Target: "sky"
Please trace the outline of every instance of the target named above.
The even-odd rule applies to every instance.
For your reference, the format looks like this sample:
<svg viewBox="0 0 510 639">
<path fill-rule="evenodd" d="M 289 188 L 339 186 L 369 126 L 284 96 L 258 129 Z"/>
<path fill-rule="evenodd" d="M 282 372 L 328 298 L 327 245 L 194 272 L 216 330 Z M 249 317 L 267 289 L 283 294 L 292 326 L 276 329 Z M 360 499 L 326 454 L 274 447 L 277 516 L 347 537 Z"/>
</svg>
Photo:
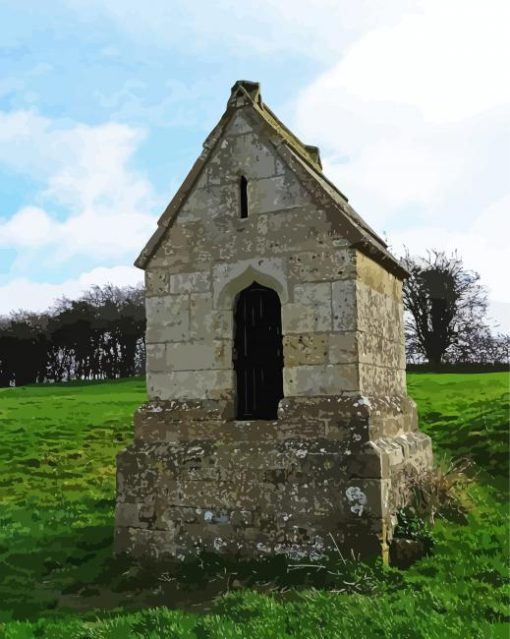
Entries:
<svg viewBox="0 0 510 639">
<path fill-rule="evenodd" d="M 239 79 L 260 81 L 263 99 L 305 143 L 320 146 L 325 173 L 346 194 L 354 207 L 386 240 L 397 257 L 408 247 L 413 255 L 426 255 L 427 249 L 457 251 L 467 268 L 478 272 L 489 293 L 491 322 L 510 333 L 510 292 L 507 269 L 510 228 L 510 84 L 508 80 L 510 4 L 505 0 L 287 0 L 144 0 L 0 0 L 0 315 L 17 309 L 44 310 L 59 296 L 77 297 L 93 284 L 137 284 L 144 274 L 132 263 L 156 227 L 157 220 L 200 152 L 202 143 L 222 115 L 232 85 Z"/>
</svg>

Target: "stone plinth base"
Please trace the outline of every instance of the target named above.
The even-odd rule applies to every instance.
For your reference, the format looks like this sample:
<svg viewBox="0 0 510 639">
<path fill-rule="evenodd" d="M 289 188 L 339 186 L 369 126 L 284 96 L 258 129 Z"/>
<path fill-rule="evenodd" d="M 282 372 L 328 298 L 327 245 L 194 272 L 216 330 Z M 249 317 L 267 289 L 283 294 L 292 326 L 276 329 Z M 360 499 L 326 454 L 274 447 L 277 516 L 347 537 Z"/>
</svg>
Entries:
<svg viewBox="0 0 510 639">
<path fill-rule="evenodd" d="M 356 396 L 286 398 L 280 402 L 277 421 L 236 421 L 231 419 L 231 404 L 220 401 L 180 401 L 152 402 L 141 407 L 135 416 L 135 443 L 118 455 L 115 552 L 148 559 L 186 557 L 205 550 L 243 557 L 252 557 L 283 553 L 295 558 L 316 558 L 337 546 L 344 552 L 364 558 L 377 554 L 387 559 L 397 509 L 405 504 L 404 470 L 428 468 L 432 464 L 431 439 L 417 430 L 415 404 L 407 397 L 371 398 Z"/>
</svg>

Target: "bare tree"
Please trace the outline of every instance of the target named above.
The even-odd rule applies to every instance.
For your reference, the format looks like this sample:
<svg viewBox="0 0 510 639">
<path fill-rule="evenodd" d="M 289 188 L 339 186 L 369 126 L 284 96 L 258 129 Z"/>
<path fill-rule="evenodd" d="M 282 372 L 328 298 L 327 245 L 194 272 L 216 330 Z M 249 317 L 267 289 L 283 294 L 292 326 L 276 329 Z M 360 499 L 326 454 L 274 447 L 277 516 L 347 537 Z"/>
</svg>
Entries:
<svg viewBox="0 0 510 639">
<path fill-rule="evenodd" d="M 434 370 L 438 370 L 445 357 L 454 349 L 468 359 L 467 354 L 473 354 L 480 344 L 481 336 L 486 334 L 488 330 L 485 320 L 487 305 L 487 293 L 485 288 L 479 284 L 480 276 L 475 272 L 466 269 L 462 260 L 455 251 L 450 257 L 444 252 L 435 250 L 429 251 L 426 258 L 412 258 L 406 248 L 406 254 L 402 262 L 410 273 L 410 277 L 405 281 L 403 289 L 403 299 L 408 318 L 406 322 L 406 340 L 408 351 L 411 356 L 426 357 Z"/>
</svg>

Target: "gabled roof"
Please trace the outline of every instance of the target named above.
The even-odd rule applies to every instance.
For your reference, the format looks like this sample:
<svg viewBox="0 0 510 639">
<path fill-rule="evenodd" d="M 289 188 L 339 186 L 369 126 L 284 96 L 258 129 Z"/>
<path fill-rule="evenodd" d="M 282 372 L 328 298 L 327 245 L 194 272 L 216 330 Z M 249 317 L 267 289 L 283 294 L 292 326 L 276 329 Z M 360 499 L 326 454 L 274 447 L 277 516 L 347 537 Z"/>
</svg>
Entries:
<svg viewBox="0 0 510 639">
<path fill-rule="evenodd" d="M 387 245 L 350 205 L 346 196 L 331 182 L 324 176 L 318 147 L 303 144 L 277 117 L 262 101 L 259 82 L 237 81 L 232 87 L 226 110 L 216 126 L 205 140 L 202 152 L 173 198 L 158 221 L 158 227 L 136 260 L 135 266 L 144 269 L 160 244 L 166 231 L 170 227 L 194 186 L 224 131 L 238 109 L 248 107 L 249 114 L 258 119 L 268 131 L 270 139 L 278 153 L 312 194 L 313 198 L 326 210 L 331 210 L 334 227 L 354 246 L 401 279 L 408 276 L 408 272 L 387 249 Z"/>
</svg>

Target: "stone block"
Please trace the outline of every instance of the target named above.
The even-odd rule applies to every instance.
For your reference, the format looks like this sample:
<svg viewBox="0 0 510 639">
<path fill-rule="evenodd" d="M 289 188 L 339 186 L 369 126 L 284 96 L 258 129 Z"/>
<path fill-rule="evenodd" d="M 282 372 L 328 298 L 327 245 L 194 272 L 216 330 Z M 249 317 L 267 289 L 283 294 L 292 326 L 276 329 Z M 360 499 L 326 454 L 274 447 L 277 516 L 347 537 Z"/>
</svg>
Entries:
<svg viewBox="0 0 510 639">
<path fill-rule="evenodd" d="M 393 395 L 405 393 L 405 374 L 400 370 L 388 367 L 365 364 L 359 364 L 360 386 L 362 391 L 370 395 Z"/>
<path fill-rule="evenodd" d="M 280 402 L 278 413 L 279 420 L 292 421 L 310 421 L 332 419 L 345 421 L 365 419 L 370 416 L 372 409 L 371 403 L 369 399 L 356 393 L 349 394 L 337 393 L 329 396 L 320 395 L 312 396 L 296 396 L 286 395 Z"/>
<path fill-rule="evenodd" d="M 253 132 L 253 126 L 244 115 L 242 111 L 238 111 L 233 117 L 229 123 L 224 136 L 231 137 L 229 136 L 240 135 L 245 134 Z"/>
<path fill-rule="evenodd" d="M 307 192 L 302 188 L 293 175 L 286 173 L 287 174 L 267 178 L 250 180 L 248 184 L 248 194 L 249 198 L 250 214 L 255 214 L 279 211 L 302 205 L 310 199 Z"/>
<path fill-rule="evenodd" d="M 326 332 L 331 330 L 331 313 L 330 308 L 320 308 L 299 303 L 290 303 L 282 306 L 282 329 L 285 334 L 298 334 L 316 332 Z"/>
<path fill-rule="evenodd" d="M 232 180 L 229 184 L 225 179 L 222 184 L 212 184 L 216 181 L 217 167 L 215 166 L 208 169 L 205 173 L 209 182 L 201 187 L 193 189 L 185 204 L 179 213 L 179 221 L 182 223 L 187 223 L 199 221 L 206 223 L 212 218 L 216 218 L 220 216 L 231 215 L 237 206 L 238 188 L 238 184 Z"/>
<path fill-rule="evenodd" d="M 312 365 L 326 363 L 328 354 L 328 336 L 324 334 L 296 334 L 286 335 L 283 339 L 284 358 L 285 366 Z"/>
<path fill-rule="evenodd" d="M 357 329 L 356 283 L 351 280 L 346 280 L 342 281 L 336 281 L 331 284 L 332 316 L 332 327 L 334 332 L 353 331 Z"/>
<path fill-rule="evenodd" d="M 256 133 L 251 132 L 246 134 L 224 138 L 219 145 L 209 160 L 208 165 L 211 171 L 217 170 L 217 175 L 228 166 L 230 171 L 240 174 L 247 174 L 252 179 L 276 176 L 276 166 L 275 151 L 269 148 L 268 144 L 261 139 Z"/>
<path fill-rule="evenodd" d="M 342 490 L 342 498 L 345 509 L 351 519 L 365 517 L 380 519 L 386 515 L 390 504 L 390 491 L 391 483 L 389 479 L 380 479 L 352 478 Z"/>
<path fill-rule="evenodd" d="M 223 399 L 230 396 L 233 386 L 233 372 L 229 370 L 202 370 L 198 371 L 174 371 L 167 373 L 148 373 L 148 394 L 151 399 L 169 400 L 174 399 Z"/>
<path fill-rule="evenodd" d="M 204 272 L 182 273 L 170 275 L 170 293 L 175 294 L 189 293 L 196 292 L 201 293 L 209 291 L 211 284 L 211 276 L 209 271 Z"/>
<path fill-rule="evenodd" d="M 230 514 L 230 520 L 234 528 L 236 527 L 243 528 L 241 527 L 252 526 L 254 523 L 254 512 L 247 510 L 233 510 Z"/>
<path fill-rule="evenodd" d="M 160 373 L 166 371 L 167 364 L 166 361 L 166 344 L 152 344 L 148 343 L 146 346 L 146 371 L 153 373 Z"/>
<path fill-rule="evenodd" d="M 401 281 L 373 260 L 364 254 L 358 251 L 357 254 L 357 276 L 359 280 L 372 289 L 380 293 L 391 297 L 400 302 L 402 291 L 402 285 Z"/>
<path fill-rule="evenodd" d="M 378 445 L 377 442 L 369 441 L 364 444 L 362 448 L 358 451 L 349 459 L 348 466 L 348 471 L 351 477 L 362 478 L 388 479 L 390 476 L 390 457 L 384 448 Z"/>
<path fill-rule="evenodd" d="M 404 454 L 402 446 L 393 438 L 387 437 L 377 439 L 374 443 L 380 450 L 384 451 L 389 460 L 390 467 L 399 466 L 404 460 Z"/>
<path fill-rule="evenodd" d="M 239 442 L 269 443 L 273 444 L 277 439 L 280 432 L 280 428 L 281 424 L 277 421 L 261 420 L 247 421 L 241 420 L 231 422 L 229 431 L 232 441 Z"/>
<path fill-rule="evenodd" d="M 153 269 L 145 271 L 145 297 L 164 296 L 170 293 L 170 275 L 168 269 Z"/>
<path fill-rule="evenodd" d="M 192 371 L 218 369 L 230 369 L 232 365 L 232 344 L 230 340 L 212 340 L 209 342 L 194 342 L 172 343 L 168 344 L 166 348 L 166 370 L 171 371 Z"/>
<path fill-rule="evenodd" d="M 335 395 L 347 391 L 355 391 L 359 389 L 358 370 L 356 364 L 344 364 L 345 365 L 299 366 L 289 368 L 285 367 L 283 370 L 284 394 L 291 396 Z"/>
<path fill-rule="evenodd" d="M 328 340 L 328 362 L 331 364 L 351 364 L 359 361 L 359 333 L 354 331 L 350 332 L 336 333 L 331 333 L 327 336 Z"/>
<path fill-rule="evenodd" d="M 386 340 L 398 343 L 402 343 L 403 337 L 403 318 L 400 305 L 394 299 L 371 288 L 361 281 L 357 283 L 358 322 L 360 330 L 363 330 L 366 334 L 383 337 Z M 374 308 L 378 309 L 377 313 L 372 312 Z"/>
<path fill-rule="evenodd" d="M 147 326 L 146 339 L 147 343 L 159 343 L 171 341 L 182 341 L 188 338 L 189 327 L 189 295 L 170 295 L 162 297 L 152 297 L 146 299 Z"/>
<path fill-rule="evenodd" d="M 322 249 L 326 243 L 325 239 L 331 226 L 324 211 L 317 210 L 316 206 L 304 204 L 291 209 L 265 214 L 259 214 L 257 218 L 265 218 L 265 232 L 273 247 L 281 253 L 295 254 L 297 245 L 301 251 L 308 251 L 316 253 Z M 301 267 L 300 260 L 289 262 L 289 277 L 294 283 L 306 281 L 307 263 Z"/>
<path fill-rule="evenodd" d="M 142 558 L 151 560 L 155 560 L 164 557 L 171 558 L 175 553 L 176 548 L 175 543 L 175 533 L 172 531 L 157 531 L 133 527 L 119 527 L 115 528 L 114 547 L 115 554 L 126 553 L 135 558 Z"/>
<path fill-rule="evenodd" d="M 327 307 L 328 312 L 328 316 L 330 316 L 331 295 L 331 282 L 318 282 L 316 283 L 305 283 L 294 286 L 293 294 L 294 302 L 310 306 Z"/>
<path fill-rule="evenodd" d="M 211 423 L 215 422 L 222 423 L 224 419 L 231 418 L 228 403 L 224 401 L 215 401 L 208 399 L 195 399 L 191 400 L 187 399 L 179 400 L 173 398 L 169 401 L 158 401 L 152 400 L 141 406 L 135 414 L 135 426 L 144 422 L 157 420 L 164 424 L 176 422 L 180 427 L 185 426 L 196 427 L 198 422 L 205 421 Z"/>
<path fill-rule="evenodd" d="M 315 284 L 304 284 L 294 287 L 293 296 L 295 302 L 286 304 L 282 306 L 282 329 L 284 334 L 293 333 L 303 333 L 326 332 L 331 330 L 331 285 L 327 281 Z"/>
<path fill-rule="evenodd" d="M 326 425 L 324 420 L 312 420 L 308 421 L 304 420 L 296 420 L 294 421 L 288 421 L 278 422 L 274 439 L 285 440 L 291 438 L 311 439 L 312 440 L 319 438 L 325 437 Z"/>
<path fill-rule="evenodd" d="M 366 331 L 359 331 L 359 361 L 363 363 L 395 369 L 399 368 L 399 359 L 401 347 L 400 343 L 387 340 L 380 334 L 373 334 Z"/>
<path fill-rule="evenodd" d="M 216 336 L 213 325 L 213 315 L 212 296 L 210 293 L 190 293 L 190 301 L 189 340 L 212 339 Z"/>
<path fill-rule="evenodd" d="M 234 483 L 242 480 L 247 483 L 251 482 L 258 482 L 259 470 L 267 468 L 273 468 L 281 466 L 284 463 L 279 459 L 279 455 L 274 445 L 269 442 L 235 441 L 226 445 L 219 446 L 216 452 L 216 463 L 220 470 L 220 476 L 221 480 Z"/>
<path fill-rule="evenodd" d="M 185 523 L 184 524 L 196 523 L 201 522 L 204 510 L 200 508 L 192 507 L 172 506 L 170 510 L 171 519 L 177 524 Z"/>
<path fill-rule="evenodd" d="M 140 522 L 139 513 L 139 507 L 137 503 L 125 502 L 117 502 L 115 510 L 115 527 L 136 527 L 147 528 L 147 522 Z"/>
<path fill-rule="evenodd" d="M 308 282 L 333 281 L 353 278 L 355 274 L 355 253 L 353 249 L 334 249 L 328 248 L 327 250 L 305 251 L 291 254 L 288 259 L 289 267 L 289 277 L 293 279 L 297 282 Z"/>
<path fill-rule="evenodd" d="M 329 515 L 340 512 L 344 506 L 339 498 L 338 488 L 332 481 L 328 484 L 323 483 L 319 486 L 313 481 L 306 483 L 297 483 L 289 482 L 282 493 L 279 502 L 279 506 L 284 512 L 291 513 L 295 516 L 308 515 L 311 513 L 318 517 L 330 516 Z"/>
</svg>

